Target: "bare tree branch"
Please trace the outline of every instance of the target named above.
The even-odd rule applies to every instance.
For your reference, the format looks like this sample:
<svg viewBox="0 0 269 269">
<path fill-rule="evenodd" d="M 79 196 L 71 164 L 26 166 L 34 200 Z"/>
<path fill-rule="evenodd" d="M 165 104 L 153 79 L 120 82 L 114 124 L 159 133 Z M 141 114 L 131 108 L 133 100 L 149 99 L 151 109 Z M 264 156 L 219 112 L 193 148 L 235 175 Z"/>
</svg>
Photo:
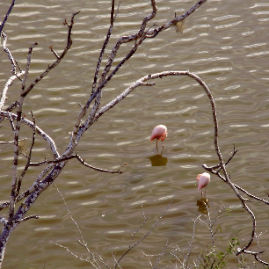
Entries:
<svg viewBox="0 0 269 269">
<path fill-rule="evenodd" d="M 64 25 L 67 25 L 68 27 L 67 44 L 64 50 L 60 56 L 55 58 L 57 58 L 57 59 L 53 64 L 49 65 L 47 69 L 31 83 L 31 85 L 20 95 L 23 97 L 24 97 L 33 89 L 36 84 L 40 81 L 54 68 L 59 64 L 66 54 L 71 47 L 72 44 L 71 33 L 73 26 L 74 22 L 74 18 L 80 11 L 73 13 L 73 15 L 71 19 L 71 23 L 69 25 L 65 19 Z"/>
<path fill-rule="evenodd" d="M 266 262 L 258 257 L 259 255 L 263 253 L 263 251 L 257 252 L 250 251 L 246 250 L 242 251 L 246 254 L 249 254 L 254 256 L 256 258 L 254 259 L 261 263 L 268 266 L 269 264 L 269 263 Z M 237 255 L 239 255 L 241 252 L 241 250 L 239 250 Z"/>
<path fill-rule="evenodd" d="M 18 180 L 17 188 L 16 193 L 16 197 L 18 196 L 20 191 L 22 180 L 24 177 L 29 167 L 31 162 L 32 152 L 34 146 L 35 140 L 35 133 L 36 135 L 35 130 L 36 130 L 35 125 L 35 120 L 32 110 L 31 112 L 34 125 L 32 140 L 32 141 L 28 156 L 27 157 L 27 162 L 22 173 L 21 174 Z"/>
<path fill-rule="evenodd" d="M 45 160 L 41 162 L 32 163 L 31 162 L 29 166 L 39 166 L 45 164 L 59 163 L 64 161 L 76 158 L 80 163 L 87 167 L 100 172 L 115 173 L 121 173 L 123 172 L 119 170 L 115 171 L 99 168 L 93 166 L 87 163 L 77 154 L 69 157 L 60 158 L 55 160 L 49 161 L 50 160 Z"/>
<path fill-rule="evenodd" d="M 35 126 L 35 124 L 29 120 L 25 119 L 27 118 L 22 117 L 21 120 L 21 121 L 24 125 L 28 126 L 33 130 L 35 129 L 37 134 L 41 136 L 49 145 L 55 159 L 59 158 L 60 156 L 57 150 L 56 144 L 55 143 L 51 137 L 47 134 L 40 128 L 37 126 Z M 17 116 L 16 114 L 4 111 L 0 111 L 0 115 L 7 118 L 11 117 L 13 121 L 14 120 L 17 120 Z"/>
<path fill-rule="evenodd" d="M 16 219 L 15 222 L 18 223 L 26 221 L 32 219 L 38 219 L 41 217 L 37 215 L 31 215 L 29 216 L 28 216 L 22 219 Z"/>
<path fill-rule="evenodd" d="M 0 37 L 1 39 L 2 32 L 4 28 L 4 26 L 11 12 L 16 0 L 13 0 L 9 8 L 8 12 L 7 12 L 3 21 L 1 25 L 0 26 Z"/>
<path fill-rule="evenodd" d="M 168 239 L 164 247 L 163 248 L 161 253 L 157 255 L 159 256 L 158 257 L 155 264 L 154 263 L 153 269 L 156 268 L 157 268 L 158 263 L 159 265 L 160 260 L 162 257 L 163 256 L 164 256 L 166 248 L 167 250 L 168 244 Z"/>
<path fill-rule="evenodd" d="M 110 25 L 108 32 L 106 36 L 106 38 L 103 44 L 103 46 L 101 50 L 100 55 L 98 59 L 97 65 L 94 77 L 94 79 L 92 87 L 92 94 L 96 89 L 96 85 L 99 71 L 103 56 L 104 53 L 107 45 L 109 41 L 112 32 L 114 21 L 115 21 L 114 14 L 114 7 L 115 5 L 114 0 L 112 0 L 111 6 L 111 10 Z"/>
<path fill-rule="evenodd" d="M 147 38 L 153 38 L 157 36 L 160 32 L 165 30 L 169 28 L 179 22 L 184 20 L 188 17 L 199 8 L 200 8 L 200 6 L 204 4 L 207 0 L 203 0 L 199 1 L 192 7 L 186 12 L 182 15 L 174 18 L 174 19 L 159 27 L 148 32 Z"/>
</svg>

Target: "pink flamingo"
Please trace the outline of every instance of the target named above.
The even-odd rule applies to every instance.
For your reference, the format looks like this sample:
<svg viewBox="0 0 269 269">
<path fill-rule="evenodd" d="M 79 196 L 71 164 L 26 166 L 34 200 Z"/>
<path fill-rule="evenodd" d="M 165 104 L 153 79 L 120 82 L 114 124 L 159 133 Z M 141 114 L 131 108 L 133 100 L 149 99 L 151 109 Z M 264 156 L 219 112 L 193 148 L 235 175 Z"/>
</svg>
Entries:
<svg viewBox="0 0 269 269">
<path fill-rule="evenodd" d="M 204 172 L 205 173 L 200 174 L 197 176 L 198 186 L 198 190 L 201 190 L 201 197 L 203 192 L 203 190 L 201 189 L 205 188 L 205 197 L 206 195 L 206 190 L 208 183 L 209 185 L 210 179 L 210 175 L 208 173 Z"/>
<path fill-rule="evenodd" d="M 153 130 L 150 138 L 150 142 L 151 141 L 155 139 L 157 139 L 156 141 L 156 145 L 157 153 L 158 155 L 158 141 L 161 140 L 162 142 L 162 153 L 164 148 L 163 142 L 167 136 L 167 127 L 164 125 L 160 125 L 156 126 Z"/>
</svg>

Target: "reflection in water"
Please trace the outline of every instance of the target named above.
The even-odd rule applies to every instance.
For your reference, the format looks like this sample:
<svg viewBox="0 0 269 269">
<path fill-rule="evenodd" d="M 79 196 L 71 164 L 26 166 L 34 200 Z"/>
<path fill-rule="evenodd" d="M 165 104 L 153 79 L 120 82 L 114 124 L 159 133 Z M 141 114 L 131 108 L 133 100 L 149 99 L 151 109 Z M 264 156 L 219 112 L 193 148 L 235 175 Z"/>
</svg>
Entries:
<svg viewBox="0 0 269 269">
<path fill-rule="evenodd" d="M 168 159 L 167 158 L 162 156 L 163 155 L 156 154 L 158 155 L 151 156 L 150 159 L 152 166 L 166 166 L 166 165 L 168 161 Z"/>
<path fill-rule="evenodd" d="M 197 204 L 199 212 L 203 213 L 204 214 L 208 214 L 209 203 L 207 198 L 202 198 L 198 200 L 197 199 Z"/>
<path fill-rule="evenodd" d="M 27 148 L 28 144 L 27 138 L 19 140 L 18 144 L 19 148 L 19 152 L 21 153 L 28 154 L 27 152 Z"/>
</svg>

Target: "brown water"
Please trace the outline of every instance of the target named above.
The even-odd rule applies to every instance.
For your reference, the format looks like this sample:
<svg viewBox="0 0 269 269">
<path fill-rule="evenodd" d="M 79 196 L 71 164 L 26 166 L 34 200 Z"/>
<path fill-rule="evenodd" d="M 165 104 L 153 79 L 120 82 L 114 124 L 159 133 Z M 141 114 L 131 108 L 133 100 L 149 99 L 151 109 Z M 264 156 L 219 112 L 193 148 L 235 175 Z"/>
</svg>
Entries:
<svg viewBox="0 0 269 269">
<path fill-rule="evenodd" d="M 154 265 L 158 257 L 148 257 L 143 254 L 160 254 L 167 243 L 168 247 L 166 251 L 176 253 L 182 261 L 181 251 L 175 252 L 176 243 L 185 254 L 188 250 L 188 242 L 192 236 L 192 221 L 198 213 L 197 201 L 200 197 L 197 188 L 196 176 L 203 171 L 201 164 L 212 165 L 218 163 L 213 144 L 213 124 L 209 102 L 203 90 L 192 79 L 180 77 L 158 80 L 155 87 L 140 87 L 117 106 L 103 116 L 84 136 L 77 151 L 88 163 L 101 168 L 117 169 L 123 164 L 122 175 L 114 175 L 96 172 L 83 167 L 74 160 L 70 162 L 56 182 L 65 198 L 73 217 L 78 223 L 91 251 L 101 255 L 107 264 L 113 265 L 113 254 L 118 259 L 127 248 L 134 232 L 144 220 L 143 213 L 149 219 L 134 238 L 134 242 L 147 232 L 164 211 L 174 195 L 174 199 L 169 210 L 150 235 L 121 262 L 122 268 L 150 268 L 149 259 Z M 104 90 L 102 105 L 116 96 L 130 84 L 142 76 L 166 70 L 189 70 L 199 75 L 209 86 L 216 101 L 220 130 L 220 145 L 225 160 L 229 157 L 234 144 L 239 151 L 227 169 L 235 182 L 255 195 L 265 198 L 268 190 L 269 68 L 269 44 L 268 40 L 269 18 L 269 4 L 265 1 L 248 0 L 244 1 L 231 0 L 227 1 L 209 1 L 186 21 L 184 33 L 180 34 L 173 29 L 167 30 L 154 39 L 149 39 Z M 29 79 L 33 79 L 55 59 L 49 49 L 51 44 L 57 52 L 65 47 L 66 28 L 61 24 L 65 18 L 69 19 L 74 11 L 82 10 L 75 20 L 72 48 L 60 66 L 49 74 L 34 90 L 26 101 L 24 113 L 30 118 L 29 111 L 33 109 L 37 124 L 55 140 L 61 154 L 69 141 L 69 133 L 80 108 L 78 103 L 84 104 L 89 95 L 97 58 L 108 27 L 110 1 L 61 1 L 18 1 L 4 29 L 8 37 L 8 46 L 19 63 L 24 66 L 28 48 L 33 42 L 40 42 L 34 51 Z M 38 200 L 29 214 L 41 214 L 41 220 L 32 220 L 19 226 L 9 240 L 3 268 L 79 268 L 92 268 L 89 264 L 74 258 L 63 249 L 57 246 L 55 242 L 68 246 L 75 253 L 87 258 L 87 253 L 77 242 L 79 235 L 56 189 L 53 185 Z M 213 176 L 207 192 L 211 217 L 215 218 L 219 209 L 230 208 L 230 213 L 222 216 L 216 224 L 222 227 L 217 236 L 218 251 L 225 250 L 230 239 L 236 236 L 243 246 L 249 238 L 251 230 L 251 219 L 228 186 Z M 143 17 L 150 12 L 149 1 L 122 1 L 109 49 L 121 34 L 127 35 L 137 30 Z M 164 124 L 169 128 L 163 155 L 167 166 L 151 166 L 151 160 L 155 153 L 155 143 L 148 140 L 153 127 L 158 124 Z M 268 237 L 268 207 L 253 201 L 250 205 L 257 218 L 260 249 L 267 251 L 263 258 L 269 257 Z M 159 25 L 190 8 L 194 1 L 158 1 L 159 14 L 153 22 Z M 8 200 L 12 160 L 11 156 L 12 146 L 0 147 L 1 169 L 1 201 Z M 205 250 L 211 246 L 210 234 L 204 224 L 198 221 L 193 246 L 194 257 L 201 248 Z M 51 157 L 48 146 L 39 138 L 34 153 L 34 159 L 38 161 Z M 10 64 L 2 51 L 0 79 L 2 89 L 9 75 Z M 178 263 L 172 255 L 165 255 L 161 260 L 160 268 Z M 16 99 L 20 88 L 17 81 L 8 93 L 9 103 Z M 24 188 L 30 185 L 40 170 L 33 167 L 24 183 Z M 5 0 L 0 2 L 0 19 L 4 16 L 10 1 Z M 5 140 L 13 135 L 1 127 L 0 140 Z M 118 54 L 116 64 L 130 47 L 126 44 Z M 231 259 L 229 269 L 236 266 L 236 259 Z M 9 126 L 8 122 L 1 125 Z"/>
</svg>

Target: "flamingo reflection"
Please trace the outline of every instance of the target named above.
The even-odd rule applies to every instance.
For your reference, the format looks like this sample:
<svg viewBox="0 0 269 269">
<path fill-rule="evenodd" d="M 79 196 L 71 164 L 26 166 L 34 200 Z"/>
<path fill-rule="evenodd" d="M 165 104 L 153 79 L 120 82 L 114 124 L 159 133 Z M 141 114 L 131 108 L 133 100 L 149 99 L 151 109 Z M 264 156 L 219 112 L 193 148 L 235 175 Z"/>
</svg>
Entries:
<svg viewBox="0 0 269 269">
<path fill-rule="evenodd" d="M 208 199 L 204 198 L 200 198 L 202 199 L 197 200 L 198 211 L 204 214 L 208 214 L 209 203 Z"/>
</svg>

